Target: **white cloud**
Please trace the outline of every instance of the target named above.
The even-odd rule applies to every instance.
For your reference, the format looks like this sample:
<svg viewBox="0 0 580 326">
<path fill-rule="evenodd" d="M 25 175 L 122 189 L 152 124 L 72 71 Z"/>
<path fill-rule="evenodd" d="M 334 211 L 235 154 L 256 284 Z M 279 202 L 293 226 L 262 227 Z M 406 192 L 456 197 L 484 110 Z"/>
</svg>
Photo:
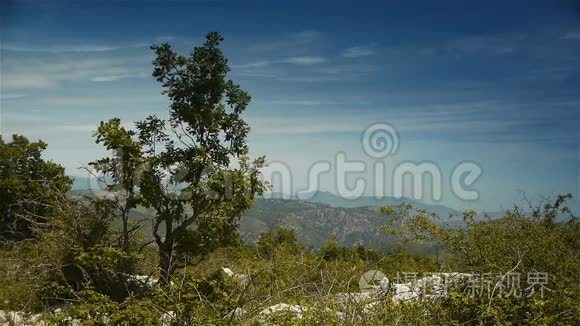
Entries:
<svg viewBox="0 0 580 326">
<path fill-rule="evenodd" d="M 3 56 L 2 87 L 19 90 L 29 88 L 47 88 L 55 86 L 65 81 L 111 81 L 126 78 L 136 78 L 148 76 L 143 72 L 138 71 L 146 67 L 146 60 L 150 57 L 140 56 L 115 56 L 105 57 L 86 54 L 51 55 L 45 56 L 23 57 L 13 54 Z"/>
<path fill-rule="evenodd" d="M 97 129 L 97 124 L 79 124 L 75 125 L 67 125 L 57 126 L 56 128 L 63 131 L 70 132 L 77 132 L 85 134 L 89 134 L 93 132 Z"/>
<path fill-rule="evenodd" d="M 1 84 L 3 88 L 45 88 L 50 86 L 51 82 L 49 77 L 44 75 L 28 73 L 24 74 L 7 74 L 3 73 L 1 79 Z"/>
<path fill-rule="evenodd" d="M 118 50 L 134 48 L 142 48 L 146 47 L 150 45 L 149 43 L 134 43 L 136 44 L 124 45 L 120 46 L 104 45 L 58 45 L 47 47 L 33 47 L 25 45 L 6 45 L 3 49 L 7 51 L 20 52 L 47 53 L 77 53 L 100 52 L 114 51 Z"/>
<path fill-rule="evenodd" d="M 125 96 L 78 96 L 42 97 L 36 98 L 33 103 L 40 104 L 44 104 L 64 106 L 73 106 L 77 107 L 88 106 L 125 106 L 130 104 L 143 103 L 157 103 L 162 104 L 165 100 L 163 96 L 155 94 L 148 95 L 144 95 L 137 98 Z"/>
<path fill-rule="evenodd" d="M 317 40 L 320 39 L 321 35 L 321 31 L 311 30 L 307 30 L 296 33 L 294 33 L 291 38 L 292 38 L 297 41 L 305 43 L 312 42 Z"/>
<path fill-rule="evenodd" d="M 317 41 L 321 38 L 322 33 L 318 31 L 314 30 L 306 30 L 299 32 L 283 35 L 275 40 L 271 41 L 260 42 L 253 45 L 248 48 L 250 51 L 263 52 L 279 51 L 299 48 L 300 47 L 304 47 L 313 43 Z"/>
<path fill-rule="evenodd" d="M 254 102 L 264 105 L 277 105 L 300 106 L 315 106 L 334 105 L 332 106 L 341 105 L 367 105 L 371 103 L 366 100 L 358 98 L 350 98 L 330 99 L 321 99 L 317 100 L 311 99 L 289 99 L 267 100 L 257 100 Z"/>
<path fill-rule="evenodd" d="M 274 101 L 267 101 L 263 102 L 264 104 L 275 105 L 289 105 L 308 106 L 313 106 L 326 104 L 330 104 L 332 102 L 327 102 L 308 100 L 276 100 Z"/>
<path fill-rule="evenodd" d="M 35 123 L 31 123 L 24 125 L 11 125 L 8 127 L 2 129 L 2 134 L 6 135 L 15 134 L 23 134 L 33 138 L 37 137 L 41 139 L 45 138 L 49 135 L 53 136 L 59 134 L 69 135 L 72 133 L 76 134 L 75 136 L 90 136 L 97 128 L 97 124 L 69 124 L 59 125 L 41 124 L 37 122 Z"/>
<path fill-rule="evenodd" d="M 343 119 L 332 121 L 329 119 L 323 122 L 318 119 L 312 119 L 309 117 L 304 116 L 290 119 L 288 117 L 270 118 L 258 117 L 260 118 L 249 119 L 252 126 L 252 133 L 259 135 L 312 134 L 338 132 L 359 132 L 364 130 L 364 124 L 354 124 L 347 119 Z"/>
<path fill-rule="evenodd" d="M 365 47 L 355 46 L 345 50 L 342 55 L 343 57 L 350 58 L 355 58 L 369 56 L 374 55 L 376 54 L 375 50 L 370 47 Z"/>
<path fill-rule="evenodd" d="M 10 100 L 21 99 L 26 97 L 29 95 L 18 93 L 0 93 L 0 99 L 3 100 Z"/>
<path fill-rule="evenodd" d="M 234 68 L 240 68 L 244 69 L 251 68 L 259 68 L 268 66 L 272 64 L 273 62 L 269 60 L 261 60 L 263 61 L 252 62 L 244 64 L 238 65 L 233 65 Z"/>
<path fill-rule="evenodd" d="M 492 143 L 496 142 L 542 144 L 561 141 L 565 139 L 569 140 L 569 132 L 565 128 L 561 131 L 546 135 L 531 136 L 527 132 L 540 121 L 544 123 L 561 124 L 561 122 L 544 113 L 522 119 L 506 118 L 496 118 L 509 111 L 520 104 L 501 102 L 470 102 L 420 107 L 386 107 L 382 109 L 375 107 L 371 110 L 344 110 L 342 114 L 337 115 L 323 109 L 316 111 L 300 111 L 291 117 L 285 116 L 256 116 L 248 117 L 254 133 L 260 135 L 276 135 L 336 133 L 361 133 L 369 124 L 386 121 L 392 124 L 400 133 L 402 138 L 412 134 L 418 138 L 404 141 L 414 141 L 418 139 L 426 139 L 450 142 Z M 561 106 L 558 110 L 567 111 L 569 106 Z M 389 112 L 387 117 L 384 112 Z M 356 107 L 353 103 L 352 108 Z"/>
<path fill-rule="evenodd" d="M 123 75 L 109 75 L 107 76 L 98 76 L 92 77 L 88 80 L 95 82 L 108 82 L 115 81 L 121 79 Z"/>
<path fill-rule="evenodd" d="M 165 36 L 160 36 L 155 38 L 155 41 L 160 42 L 168 42 L 173 41 L 177 39 L 177 37 L 173 35 L 163 35 Z"/>
<path fill-rule="evenodd" d="M 498 55 L 503 55 L 513 53 L 519 50 L 523 41 L 527 38 L 527 34 L 512 34 L 508 35 L 480 36 L 464 38 L 447 42 L 445 49 L 461 53 L 469 54 L 482 53 L 486 53 Z"/>
<path fill-rule="evenodd" d="M 285 63 L 296 65 L 312 65 L 321 64 L 327 62 L 326 58 L 318 56 L 298 56 L 277 60 L 264 60 L 237 65 L 231 66 L 234 68 L 246 69 L 261 68 L 268 67 L 276 64 Z"/>
<path fill-rule="evenodd" d="M 565 34 L 563 38 L 566 39 L 580 39 L 580 32 L 570 32 L 566 34 Z"/>
<path fill-rule="evenodd" d="M 141 74 L 126 74 L 112 75 L 108 75 L 96 76 L 89 78 L 90 81 L 95 82 L 110 82 L 119 80 L 123 79 L 134 78 L 143 78 L 147 76 L 148 75 L 143 73 Z"/>
<path fill-rule="evenodd" d="M 72 105 L 76 106 L 93 105 L 101 105 L 106 104 L 112 102 L 105 99 L 97 97 L 48 97 L 50 98 L 45 98 L 41 100 L 43 103 L 57 105 Z"/>
<path fill-rule="evenodd" d="M 284 62 L 293 64 L 298 65 L 311 65 L 324 63 L 327 61 L 325 58 L 316 56 L 298 56 L 296 57 L 291 57 L 284 60 Z"/>
</svg>

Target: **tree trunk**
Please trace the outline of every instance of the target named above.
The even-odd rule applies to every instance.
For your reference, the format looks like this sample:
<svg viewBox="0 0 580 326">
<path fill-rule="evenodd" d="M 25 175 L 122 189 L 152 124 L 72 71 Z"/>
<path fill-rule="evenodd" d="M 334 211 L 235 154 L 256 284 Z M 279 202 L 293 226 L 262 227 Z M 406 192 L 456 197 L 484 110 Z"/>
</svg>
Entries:
<svg viewBox="0 0 580 326">
<path fill-rule="evenodd" d="M 122 219 L 122 226 L 123 230 L 122 231 L 122 248 L 123 252 L 128 253 L 129 253 L 130 248 L 129 247 L 129 240 L 128 219 L 128 213 L 126 210 L 123 214 Z"/>
<path fill-rule="evenodd" d="M 124 211 L 122 218 L 122 242 L 121 246 L 122 251 L 127 255 L 122 258 L 121 265 L 121 270 L 126 273 L 133 273 L 133 265 L 131 259 L 129 258 L 130 246 L 128 224 L 128 211 Z"/>
<path fill-rule="evenodd" d="M 166 216 L 162 217 L 158 217 L 159 222 L 154 228 L 154 233 L 155 239 L 159 249 L 159 268 L 160 273 L 159 284 L 163 286 L 170 285 L 173 269 L 173 257 L 174 243 L 173 224 L 171 218 Z M 157 232 L 158 228 L 161 223 L 161 219 L 165 225 L 165 238 L 163 241 Z"/>
<path fill-rule="evenodd" d="M 171 282 L 171 272 L 172 268 L 171 264 L 172 252 L 172 247 L 170 246 L 164 245 L 159 247 L 159 263 L 160 273 L 159 284 L 163 286 L 168 286 Z"/>
</svg>

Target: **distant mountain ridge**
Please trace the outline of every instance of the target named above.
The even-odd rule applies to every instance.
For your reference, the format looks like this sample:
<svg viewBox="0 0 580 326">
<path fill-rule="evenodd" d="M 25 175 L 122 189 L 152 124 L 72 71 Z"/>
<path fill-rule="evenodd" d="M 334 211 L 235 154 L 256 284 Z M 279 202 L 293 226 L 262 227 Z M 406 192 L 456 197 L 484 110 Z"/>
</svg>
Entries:
<svg viewBox="0 0 580 326">
<path fill-rule="evenodd" d="M 318 247 L 334 234 L 340 243 L 347 246 L 351 246 L 357 243 L 363 243 L 377 248 L 386 246 L 391 241 L 379 229 L 386 224 L 392 217 L 380 212 L 377 207 L 354 207 L 350 208 L 334 207 L 324 204 L 299 200 L 271 199 L 259 198 L 253 207 L 244 213 L 240 223 L 240 234 L 243 240 L 250 242 L 256 241 L 259 234 L 279 226 L 295 230 L 300 241 L 312 247 Z"/>
<path fill-rule="evenodd" d="M 394 198 L 390 197 L 378 198 L 366 196 L 354 199 L 344 198 L 328 192 L 316 192 L 304 194 L 298 198 L 284 199 L 284 195 L 277 193 L 266 193 L 261 198 L 257 198 L 254 206 L 245 212 L 241 218 L 239 231 L 242 239 L 248 242 L 255 242 L 260 234 L 279 226 L 295 230 L 300 241 L 311 247 L 317 248 L 334 234 L 337 238 L 341 245 L 350 246 L 360 243 L 379 249 L 391 248 L 396 245 L 394 237 L 388 236 L 379 229 L 384 226 L 395 216 L 379 212 L 379 207 L 386 206 L 396 207 L 405 203 L 437 213 L 443 218 L 453 215 L 449 222 L 456 225 L 462 222 L 459 211 L 440 205 L 433 205 L 406 198 Z M 139 207 L 131 212 L 132 219 L 139 220 L 153 216 L 153 211 Z M 72 193 L 93 196 L 107 196 L 107 191 L 76 190 Z M 150 234 L 151 223 L 145 223 L 146 233 Z"/>
<path fill-rule="evenodd" d="M 360 207 L 394 206 L 400 205 L 404 203 L 412 204 L 415 208 L 423 208 L 439 214 L 443 217 L 460 212 L 456 210 L 442 205 L 430 204 L 404 197 L 399 198 L 391 197 L 387 197 L 377 198 L 373 196 L 364 196 L 356 198 L 345 198 L 326 191 L 317 191 L 300 194 L 299 196 L 279 193 L 265 193 L 262 197 L 266 199 L 288 199 L 325 204 L 334 207 L 351 208 Z M 105 190 L 105 185 L 94 178 L 87 177 L 73 176 L 73 191 L 84 191 L 95 188 L 96 192 Z"/>
<path fill-rule="evenodd" d="M 298 196 L 292 196 L 279 193 L 267 193 L 262 197 L 271 199 L 274 198 L 284 198 L 324 204 L 334 207 L 350 208 L 361 207 L 399 206 L 405 203 L 410 204 L 414 207 L 425 209 L 429 211 L 438 213 L 441 217 L 445 217 L 458 214 L 460 211 L 441 205 L 430 204 L 409 198 L 404 197 L 398 198 L 385 196 L 380 198 L 372 196 L 363 196 L 355 198 L 345 198 L 326 191 L 317 191 L 315 192 L 304 193 Z"/>
</svg>

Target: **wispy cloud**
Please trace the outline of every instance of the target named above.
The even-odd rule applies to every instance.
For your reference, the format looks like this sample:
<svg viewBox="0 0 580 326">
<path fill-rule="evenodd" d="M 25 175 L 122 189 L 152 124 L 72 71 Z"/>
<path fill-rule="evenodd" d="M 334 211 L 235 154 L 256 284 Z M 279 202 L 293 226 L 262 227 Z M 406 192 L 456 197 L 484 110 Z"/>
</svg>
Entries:
<svg viewBox="0 0 580 326">
<path fill-rule="evenodd" d="M 68 53 L 95 53 L 130 49 L 147 48 L 153 43 L 160 42 L 168 42 L 176 39 L 176 37 L 171 35 L 162 36 L 156 37 L 149 41 L 127 43 L 125 44 L 66 44 L 45 46 L 41 46 L 25 44 L 3 44 L 2 48 L 4 51 L 17 52 L 42 53 L 51 53 L 55 54 Z"/>
<path fill-rule="evenodd" d="M 270 117 L 257 117 L 249 120 L 254 127 L 252 130 L 253 133 L 260 135 L 285 135 L 308 134 L 334 133 L 339 132 L 359 132 L 363 130 L 364 124 L 359 125 L 350 123 L 349 121 L 339 120 L 330 121 L 330 119 L 324 121 L 308 119 L 308 117 L 295 117 L 291 119 Z"/>
<path fill-rule="evenodd" d="M 293 33 L 292 38 L 297 41 L 306 43 L 315 41 L 319 39 L 320 39 L 322 33 L 320 31 L 314 30 L 306 30 L 294 34 Z"/>
<path fill-rule="evenodd" d="M 532 145 L 538 145 L 562 142 L 580 143 L 580 138 L 570 139 L 570 132 L 578 121 L 569 111 L 569 105 L 552 105 L 553 112 L 538 112 L 523 119 L 514 119 L 504 113 L 525 110 L 517 103 L 490 101 L 434 105 L 423 107 L 391 107 L 380 110 L 365 110 L 361 111 L 343 110 L 341 115 L 329 115 L 327 111 L 322 110 L 314 114 L 309 110 L 292 116 L 268 117 L 261 116 L 250 118 L 255 134 L 309 134 L 332 133 L 361 133 L 370 122 L 387 121 L 395 126 L 405 137 L 412 135 L 418 139 L 428 139 L 432 141 L 486 143 L 528 143 Z M 569 121 L 565 123 L 561 121 L 561 116 L 566 116 Z M 529 135 L 529 130 L 536 130 L 534 135 Z M 381 112 L 389 112 L 388 118 Z M 527 104 L 524 109 L 530 109 Z M 419 116 L 416 112 L 422 112 Z"/>
<path fill-rule="evenodd" d="M 566 33 L 563 37 L 565 39 L 580 39 L 580 32 L 568 32 L 570 33 Z"/>
<path fill-rule="evenodd" d="M 83 54 L 54 55 L 38 57 L 21 57 L 13 54 L 4 56 L 2 75 L 2 86 L 7 89 L 13 89 L 17 90 L 29 88 L 33 89 L 54 87 L 62 82 L 71 81 L 92 81 L 99 82 L 112 81 L 127 78 L 138 78 L 148 76 L 142 71 L 147 61 L 145 56 L 102 56 Z"/>
<path fill-rule="evenodd" d="M 376 54 L 376 51 L 372 48 L 374 47 L 367 47 L 355 46 L 345 50 L 342 54 L 343 57 L 348 58 L 355 58 L 362 57 L 371 56 Z"/>
<path fill-rule="evenodd" d="M 48 104 L 59 105 L 72 105 L 76 106 L 97 105 L 101 105 L 111 103 L 111 100 L 109 100 L 97 97 L 50 97 L 41 99 L 41 102 Z"/>
<path fill-rule="evenodd" d="M 284 62 L 297 65 L 312 65 L 319 64 L 327 62 L 327 59 L 323 57 L 315 56 L 298 56 L 294 57 L 290 57 L 282 61 Z"/>
<path fill-rule="evenodd" d="M 253 68 L 259 68 L 263 67 L 270 66 L 273 62 L 269 60 L 261 60 L 263 61 L 252 62 L 244 64 L 238 65 L 234 65 L 231 67 L 238 68 L 246 69 Z"/>
<path fill-rule="evenodd" d="M 296 56 L 282 59 L 272 60 L 264 60 L 252 62 L 244 64 L 234 65 L 231 67 L 236 68 L 246 69 L 261 68 L 268 67 L 277 64 L 289 64 L 305 66 L 311 65 L 322 64 L 328 61 L 326 58 L 318 56 Z"/>
<path fill-rule="evenodd" d="M 363 64 L 337 64 L 321 57 L 321 60 L 315 59 L 298 59 L 292 60 L 284 59 L 279 61 L 271 62 L 266 66 L 255 67 L 242 65 L 233 67 L 238 68 L 233 70 L 234 75 L 244 77 L 263 79 L 269 79 L 287 82 L 306 83 L 329 82 L 344 82 L 358 80 L 377 72 L 379 68 L 375 65 Z M 274 66 L 274 63 L 285 63 Z"/>
<path fill-rule="evenodd" d="M 310 44 L 320 39 L 322 34 L 318 31 L 314 30 L 307 30 L 303 31 L 290 34 L 284 36 L 280 39 L 272 41 L 260 42 L 253 45 L 249 47 L 249 51 L 260 52 L 267 52 L 285 50 L 289 49 L 293 49 L 297 47 L 302 47 Z"/>
<path fill-rule="evenodd" d="M 37 97 L 29 103 L 37 104 L 56 105 L 64 107 L 69 106 L 79 107 L 88 106 L 98 106 L 102 107 L 119 106 L 125 106 L 131 104 L 139 104 L 144 103 L 151 104 L 164 103 L 164 98 L 159 94 L 146 94 L 148 95 L 143 95 L 137 98 L 119 95 L 113 95 L 104 97 L 96 96 L 57 96 Z"/>
<path fill-rule="evenodd" d="M 5 100 L 15 100 L 25 98 L 29 96 L 27 94 L 17 93 L 0 93 L 0 99 Z"/>
<path fill-rule="evenodd" d="M 338 105 L 345 104 L 337 101 L 314 100 L 272 100 L 270 101 L 256 101 L 259 103 L 267 105 L 273 105 L 296 106 L 310 106 L 331 105 Z"/>
<path fill-rule="evenodd" d="M 51 81 L 49 77 L 44 75 L 38 74 L 29 73 L 19 74 L 10 74 L 2 73 L 2 86 L 5 88 L 12 88 L 16 89 L 25 88 L 45 88 L 51 86 Z"/>
<path fill-rule="evenodd" d="M 135 74 L 126 74 L 110 75 L 106 75 L 96 76 L 89 78 L 90 81 L 95 82 L 110 82 L 124 79 L 137 78 L 143 78 L 148 76 L 147 74 L 143 73 L 137 73 Z"/>
<path fill-rule="evenodd" d="M 122 45 L 88 45 L 84 44 L 72 45 L 56 45 L 45 47 L 38 47 L 26 45 L 10 44 L 3 46 L 3 50 L 7 51 L 18 52 L 47 53 L 79 53 L 102 52 L 136 48 L 143 48 L 147 47 L 151 44 L 143 42 L 141 43 L 137 43 Z"/>
<path fill-rule="evenodd" d="M 49 135 L 62 134 L 69 135 L 73 133 L 77 136 L 90 136 L 97 128 L 97 124 L 58 124 L 60 125 L 41 123 L 37 121 L 35 122 L 31 122 L 24 125 L 18 125 L 12 124 L 2 129 L 2 134 L 6 135 L 15 134 L 24 134 L 28 136 L 43 138 Z"/>
<path fill-rule="evenodd" d="M 469 54 L 480 53 L 487 53 L 499 55 L 509 54 L 518 51 L 521 43 L 528 36 L 524 34 L 515 34 L 513 35 L 492 35 L 468 37 L 447 42 L 445 48 L 448 50 Z"/>
<path fill-rule="evenodd" d="M 148 48 L 152 43 L 163 42 L 168 42 L 177 39 L 177 37 L 170 35 L 164 35 L 153 38 L 149 41 L 137 42 L 131 42 L 123 44 L 60 44 L 45 46 L 40 45 L 20 44 L 10 43 L 6 44 L 2 44 L 2 50 L 12 52 L 39 53 L 50 53 L 54 54 L 73 53 L 96 53 L 131 49 Z"/>
</svg>

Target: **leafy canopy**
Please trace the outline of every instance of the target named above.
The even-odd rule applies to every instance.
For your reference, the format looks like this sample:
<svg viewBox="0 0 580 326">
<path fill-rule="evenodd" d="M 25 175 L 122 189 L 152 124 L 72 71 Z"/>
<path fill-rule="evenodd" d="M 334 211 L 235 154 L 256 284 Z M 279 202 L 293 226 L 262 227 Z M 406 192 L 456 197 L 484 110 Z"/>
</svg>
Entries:
<svg viewBox="0 0 580 326">
<path fill-rule="evenodd" d="M 162 281 L 167 282 L 177 266 L 178 254 L 202 257 L 221 244 L 230 244 L 237 236 L 236 230 L 241 213 L 252 205 L 255 194 L 260 194 L 266 186 L 259 178 L 259 170 L 264 164 L 264 156 L 250 162 L 248 155 L 247 135 L 250 129 L 241 116 L 250 102 L 250 96 L 231 80 L 227 79 L 229 68 L 226 59 L 219 46 L 223 38 L 217 33 L 209 33 L 204 44 L 194 48 L 189 57 L 177 54 L 168 43 L 151 47 L 155 54 L 153 76 L 161 83 L 162 91 L 170 100 L 168 122 L 153 115 L 135 124 L 136 131 L 125 129 L 117 118 L 101 123 L 96 134 L 96 141 L 115 153 L 115 157 L 104 158 L 92 164 L 99 172 L 110 175 L 113 182 L 109 190 L 119 189 L 125 192 L 132 205 L 125 205 L 126 209 L 132 209 L 139 204 L 154 210 L 153 237 L 160 250 L 160 269 Z"/>
<path fill-rule="evenodd" d="M 11 142 L 6 142 L 0 135 L 0 242 L 15 241 L 32 238 L 34 237 L 34 229 L 46 227 L 51 216 L 53 207 L 58 196 L 69 191 L 72 185 L 72 179 L 64 175 L 64 167 L 53 162 L 42 159 L 42 152 L 48 147 L 43 141 L 31 142 L 25 137 L 20 135 L 13 135 Z"/>
</svg>

